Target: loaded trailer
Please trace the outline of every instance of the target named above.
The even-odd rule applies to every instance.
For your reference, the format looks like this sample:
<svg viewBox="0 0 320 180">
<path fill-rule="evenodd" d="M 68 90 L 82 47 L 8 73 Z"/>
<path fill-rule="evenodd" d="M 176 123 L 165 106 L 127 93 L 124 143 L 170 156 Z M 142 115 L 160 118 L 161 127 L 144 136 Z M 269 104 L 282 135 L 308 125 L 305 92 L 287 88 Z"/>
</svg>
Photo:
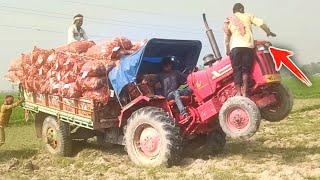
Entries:
<svg viewBox="0 0 320 180">
<path fill-rule="evenodd" d="M 105 105 L 95 101 L 82 98 L 74 98 L 74 99 L 59 97 L 61 96 L 27 92 L 20 88 L 20 93 L 25 99 L 23 106 L 27 114 L 34 113 L 36 131 L 37 137 L 42 138 L 47 148 L 51 153 L 69 157 L 72 153 L 72 145 L 71 141 L 74 139 L 88 139 L 97 135 L 100 144 L 103 145 L 103 129 L 117 126 L 117 108 L 121 108 L 115 98 L 110 97 L 108 105 Z M 118 141 L 113 139 L 112 143 L 119 144 L 123 144 L 122 140 Z"/>
</svg>

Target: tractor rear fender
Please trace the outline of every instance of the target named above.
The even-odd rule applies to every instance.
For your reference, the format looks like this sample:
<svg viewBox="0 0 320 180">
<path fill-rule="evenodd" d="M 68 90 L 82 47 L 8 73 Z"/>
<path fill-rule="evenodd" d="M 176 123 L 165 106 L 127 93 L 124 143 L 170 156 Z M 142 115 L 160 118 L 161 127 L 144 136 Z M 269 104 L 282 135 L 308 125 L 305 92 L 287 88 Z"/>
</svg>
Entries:
<svg viewBox="0 0 320 180">
<path fill-rule="evenodd" d="M 119 125 L 117 126 L 121 127 L 124 126 L 127 122 L 127 120 L 131 115 L 134 112 L 139 109 L 143 107 L 149 106 L 158 107 L 163 109 L 167 112 L 168 112 L 171 117 L 173 117 L 173 115 L 169 106 L 166 99 L 164 97 L 160 96 L 149 97 L 145 96 L 139 96 L 128 104 L 122 108 L 121 112 L 118 118 L 119 120 Z"/>
</svg>

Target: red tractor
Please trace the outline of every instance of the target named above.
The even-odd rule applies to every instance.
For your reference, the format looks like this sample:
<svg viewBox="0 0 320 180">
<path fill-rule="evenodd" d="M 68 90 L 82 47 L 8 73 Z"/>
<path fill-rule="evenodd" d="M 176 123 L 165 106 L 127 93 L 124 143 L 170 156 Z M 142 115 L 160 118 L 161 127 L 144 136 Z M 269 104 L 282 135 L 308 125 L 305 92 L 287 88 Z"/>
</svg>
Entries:
<svg viewBox="0 0 320 180">
<path fill-rule="evenodd" d="M 268 49 L 270 43 L 257 41 L 254 62 L 252 70 L 250 92 L 249 97 L 235 96 L 236 92 L 233 80 L 233 72 L 229 56 L 221 58 L 212 32 L 206 23 L 207 32 L 214 54 L 205 57 L 206 68 L 199 71 L 196 67 L 201 48 L 201 41 L 152 39 L 138 52 L 128 57 L 122 59 L 120 65 L 112 70 L 109 74 L 109 78 L 118 100 L 122 108 L 119 118 L 118 126 L 123 128 L 125 146 L 130 158 L 138 165 L 153 166 L 175 163 L 179 158 L 184 144 L 196 138 L 205 139 L 207 144 L 206 148 L 213 151 L 222 149 L 226 142 L 226 136 L 233 138 L 248 138 L 255 134 L 259 127 L 262 118 L 273 122 L 282 120 L 290 113 L 293 103 L 292 95 L 286 86 L 282 84 L 280 75 L 276 70 Z M 174 56 L 181 60 L 174 63 L 175 69 L 188 74 L 186 85 L 193 91 L 190 95 L 181 97 L 189 115 L 187 118 L 180 115 L 174 100 L 167 100 L 163 97 L 154 94 L 146 84 L 141 84 L 139 77 L 150 74 L 156 74 L 160 72 L 161 57 Z"/>
<path fill-rule="evenodd" d="M 289 91 L 281 82 L 280 74 L 276 70 L 268 50 L 268 43 L 264 42 L 257 43 L 251 76 L 252 80 L 248 97 L 235 96 L 236 92 L 233 80 L 233 72 L 229 57 L 221 58 L 213 33 L 206 24 L 208 37 L 214 53 L 205 57 L 206 68 L 199 70 L 197 65 L 202 45 L 200 41 L 190 40 L 151 39 L 139 50 L 133 54 L 122 58 L 119 65 L 111 70 L 108 75 L 110 91 L 110 97 L 107 103 L 101 103 L 81 98 L 75 99 L 64 98 L 56 95 L 50 95 L 28 92 L 21 90 L 26 100 L 24 107 L 27 111 L 35 113 L 35 121 L 37 136 L 42 137 L 47 148 L 51 153 L 68 156 L 72 153 L 71 139 L 86 139 L 96 136 L 99 144 L 106 146 L 112 144 L 124 145 L 132 161 L 138 165 L 148 166 L 169 165 L 176 163 L 181 156 L 184 147 L 194 143 L 200 145 L 198 149 L 212 152 L 222 150 L 226 142 L 226 136 L 233 138 L 249 138 L 257 131 L 262 118 L 271 121 L 279 121 L 283 119 L 290 113 L 293 103 L 292 97 Z M 143 78 L 147 77 L 151 79 L 163 70 L 160 68 L 164 57 L 176 57 L 173 63 L 173 69 L 187 75 L 187 80 L 181 88 L 190 88 L 193 93 L 181 97 L 182 102 L 188 112 L 188 116 L 182 116 L 174 100 L 168 100 L 154 91 L 153 84 Z"/>
</svg>

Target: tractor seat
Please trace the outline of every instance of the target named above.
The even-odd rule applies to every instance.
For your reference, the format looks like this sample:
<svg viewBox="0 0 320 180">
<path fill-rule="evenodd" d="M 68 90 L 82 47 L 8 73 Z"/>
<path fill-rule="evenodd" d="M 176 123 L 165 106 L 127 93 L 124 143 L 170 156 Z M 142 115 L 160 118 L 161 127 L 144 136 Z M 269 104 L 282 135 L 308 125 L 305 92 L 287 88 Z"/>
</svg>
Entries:
<svg viewBox="0 0 320 180">
<path fill-rule="evenodd" d="M 189 102 L 190 102 L 191 98 L 190 96 L 180 96 L 182 103 L 185 104 Z M 176 104 L 175 100 L 173 99 L 168 101 L 168 105 L 171 106 L 175 104 Z"/>
</svg>

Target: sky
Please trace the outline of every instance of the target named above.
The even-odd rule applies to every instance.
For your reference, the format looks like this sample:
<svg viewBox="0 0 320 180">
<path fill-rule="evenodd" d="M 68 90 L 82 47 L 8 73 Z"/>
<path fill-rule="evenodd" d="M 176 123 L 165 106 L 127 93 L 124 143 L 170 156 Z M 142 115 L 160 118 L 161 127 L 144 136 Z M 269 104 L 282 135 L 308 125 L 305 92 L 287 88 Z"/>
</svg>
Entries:
<svg viewBox="0 0 320 180">
<path fill-rule="evenodd" d="M 67 40 L 67 30 L 71 23 L 74 15 L 80 13 L 85 16 L 83 27 L 91 39 L 97 42 L 119 36 L 125 36 L 134 41 L 149 39 L 153 37 L 175 39 L 192 39 L 202 41 L 203 48 L 199 60 L 206 54 L 211 53 L 210 45 L 206 37 L 201 13 L 206 13 L 209 24 L 213 30 L 221 50 L 223 53 L 223 33 L 222 28 L 225 18 L 231 14 L 233 4 L 237 2 L 243 3 L 247 12 L 251 13 L 260 18 L 264 19 L 265 23 L 277 34 L 277 38 L 267 38 L 261 29 L 255 28 L 254 31 L 256 39 L 264 39 L 272 42 L 281 48 L 287 48 L 295 53 L 294 60 L 300 64 L 306 64 L 312 62 L 320 61 L 320 57 L 318 44 L 320 40 L 320 24 L 318 19 L 320 15 L 319 7 L 320 1 L 314 0 L 303 1 L 299 0 L 270 0 L 264 1 L 240 0 L 236 1 L 230 0 L 163 0 L 159 1 L 145 0 L 89 0 L 54 0 L 0 0 L 0 90 L 11 90 L 11 85 L 4 78 L 11 61 L 19 57 L 21 53 L 31 51 L 34 46 L 45 48 L 53 48 L 65 44 Z"/>
</svg>

